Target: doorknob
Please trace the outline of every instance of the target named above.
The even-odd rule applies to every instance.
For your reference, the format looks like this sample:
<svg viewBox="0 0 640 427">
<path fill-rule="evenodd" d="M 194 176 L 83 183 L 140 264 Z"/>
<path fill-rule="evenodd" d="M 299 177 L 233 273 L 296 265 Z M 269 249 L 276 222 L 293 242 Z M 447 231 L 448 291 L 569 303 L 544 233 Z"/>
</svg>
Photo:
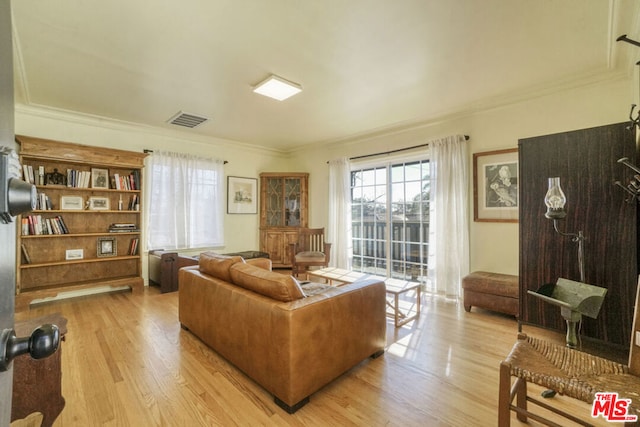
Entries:
<svg viewBox="0 0 640 427">
<path fill-rule="evenodd" d="M 0 372 L 8 370 L 10 363 L 14 358 L 23 354 L 29 353 L 33 359 L 40 359 L 48 357 L 56 351 L 59 345 L 60 339 L 60 334 L 59 329 L 56 325 L 50 324 L 46 324 L 38 327 L 27 337 L 17 338 L 13 329 L 5 329 L 0 332 Z"/>
</svg>

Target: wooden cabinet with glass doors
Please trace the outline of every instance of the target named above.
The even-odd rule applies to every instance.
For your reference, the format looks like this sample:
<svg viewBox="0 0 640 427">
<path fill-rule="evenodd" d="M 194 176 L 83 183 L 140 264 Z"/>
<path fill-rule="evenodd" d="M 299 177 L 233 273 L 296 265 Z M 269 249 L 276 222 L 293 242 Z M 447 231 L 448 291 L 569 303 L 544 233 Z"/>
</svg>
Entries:
<svg viewBox="0 0 640 427">
<path fill-rule="evenodd" d="M 20 159 L 26 180 L 36 185 L 38 200 L 37 209 L 16 218 L 17 228 L 16 311 L 27 309 L 32 301 L 50 298 L 68 291 L 85 291 L 91 288 L 118 288 L 126 286 L 136 291 L 142 290 L 143 284 L 140 245 L 142 210 L 141 174 L 146 154 L 137 152 L 76 144 L 23 136 L 15 136 L 20 146 Z"/>
<path fill-rule="evenodd" d="M 297 242 L 299 227 L 308 228 L 308 173 L 261 173 L 260 178 L 261 195 L 260 200 L 260 250 L 269 254 L 274 268 L 285 268 L 291 266 L 289 248 L 289 244 Z"/>
</svg>

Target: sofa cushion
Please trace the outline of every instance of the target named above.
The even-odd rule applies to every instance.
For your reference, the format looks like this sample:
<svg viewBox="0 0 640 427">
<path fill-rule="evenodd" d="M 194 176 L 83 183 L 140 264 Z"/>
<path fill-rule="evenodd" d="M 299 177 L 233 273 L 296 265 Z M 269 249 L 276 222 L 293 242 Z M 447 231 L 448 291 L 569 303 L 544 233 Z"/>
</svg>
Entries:
<svg viewBox="0 0 640 427">
<path fill-rule="evenodd" d="M 297 280 L 291 276 L 269 271 L 253 265 L 244 263 L 236 263 L 230 267 L 231 282 L 241 287 L 280 301 L 287 302 L 303 298 L 305 296 Z"/>
<path fill-rule="evenodd" d="M 237 256 L 226 256 L 214 253 L 215 252 L 204 252 L 200 254 L 199 261 L 199 270 L 204 273 L 225 281 L 231 282 L 230 269 L 232 265 L 239 263 L 244 263 L 243 257 Z"/>
</svg>

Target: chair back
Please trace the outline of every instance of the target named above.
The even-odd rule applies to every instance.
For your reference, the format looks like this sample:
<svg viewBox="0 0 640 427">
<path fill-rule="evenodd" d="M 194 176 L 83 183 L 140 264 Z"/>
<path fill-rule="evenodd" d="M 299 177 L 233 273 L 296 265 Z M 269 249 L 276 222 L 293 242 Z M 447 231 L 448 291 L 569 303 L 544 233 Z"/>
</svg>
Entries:
<svg viewBox="0 0 640 427">
<path fill-rule="evenodd" d="M 316 252 L 324 252 L 325 237 L 324 234 L 324 228 L 299 228 L 298 247 L 298 252 L 305 252 L 309 251 Z"/>
</svg>

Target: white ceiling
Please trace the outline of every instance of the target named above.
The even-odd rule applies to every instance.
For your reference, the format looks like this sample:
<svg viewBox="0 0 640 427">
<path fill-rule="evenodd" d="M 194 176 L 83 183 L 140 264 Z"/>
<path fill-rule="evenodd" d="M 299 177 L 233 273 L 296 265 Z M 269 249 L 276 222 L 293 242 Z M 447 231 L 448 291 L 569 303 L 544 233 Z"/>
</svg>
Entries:
<svg viewBox="0 0 640 427">
<path fill-rule="evenodd" d="M 637 0 L 198 0 L 178 1 L 154 0 L 14 0 L 13 5 L 16 103 L 73 112 L 175 130 L 175 126 L 165 122 L 180 110 L 212 119 L 189 132 L 287 151 L 306 144 L 337 141 L 376 132 L 411 126 L 557 89 L 565 85 L 598 80 L 619 72 L 633 72 L 633 60 L 640 48 L 614 40 L 621 34 L 635 35 L 639 9 Z M 280 103 L 252 92 L 252 87 L 272 73 L 301 84 L 304 92 Z"/>
</svg>

